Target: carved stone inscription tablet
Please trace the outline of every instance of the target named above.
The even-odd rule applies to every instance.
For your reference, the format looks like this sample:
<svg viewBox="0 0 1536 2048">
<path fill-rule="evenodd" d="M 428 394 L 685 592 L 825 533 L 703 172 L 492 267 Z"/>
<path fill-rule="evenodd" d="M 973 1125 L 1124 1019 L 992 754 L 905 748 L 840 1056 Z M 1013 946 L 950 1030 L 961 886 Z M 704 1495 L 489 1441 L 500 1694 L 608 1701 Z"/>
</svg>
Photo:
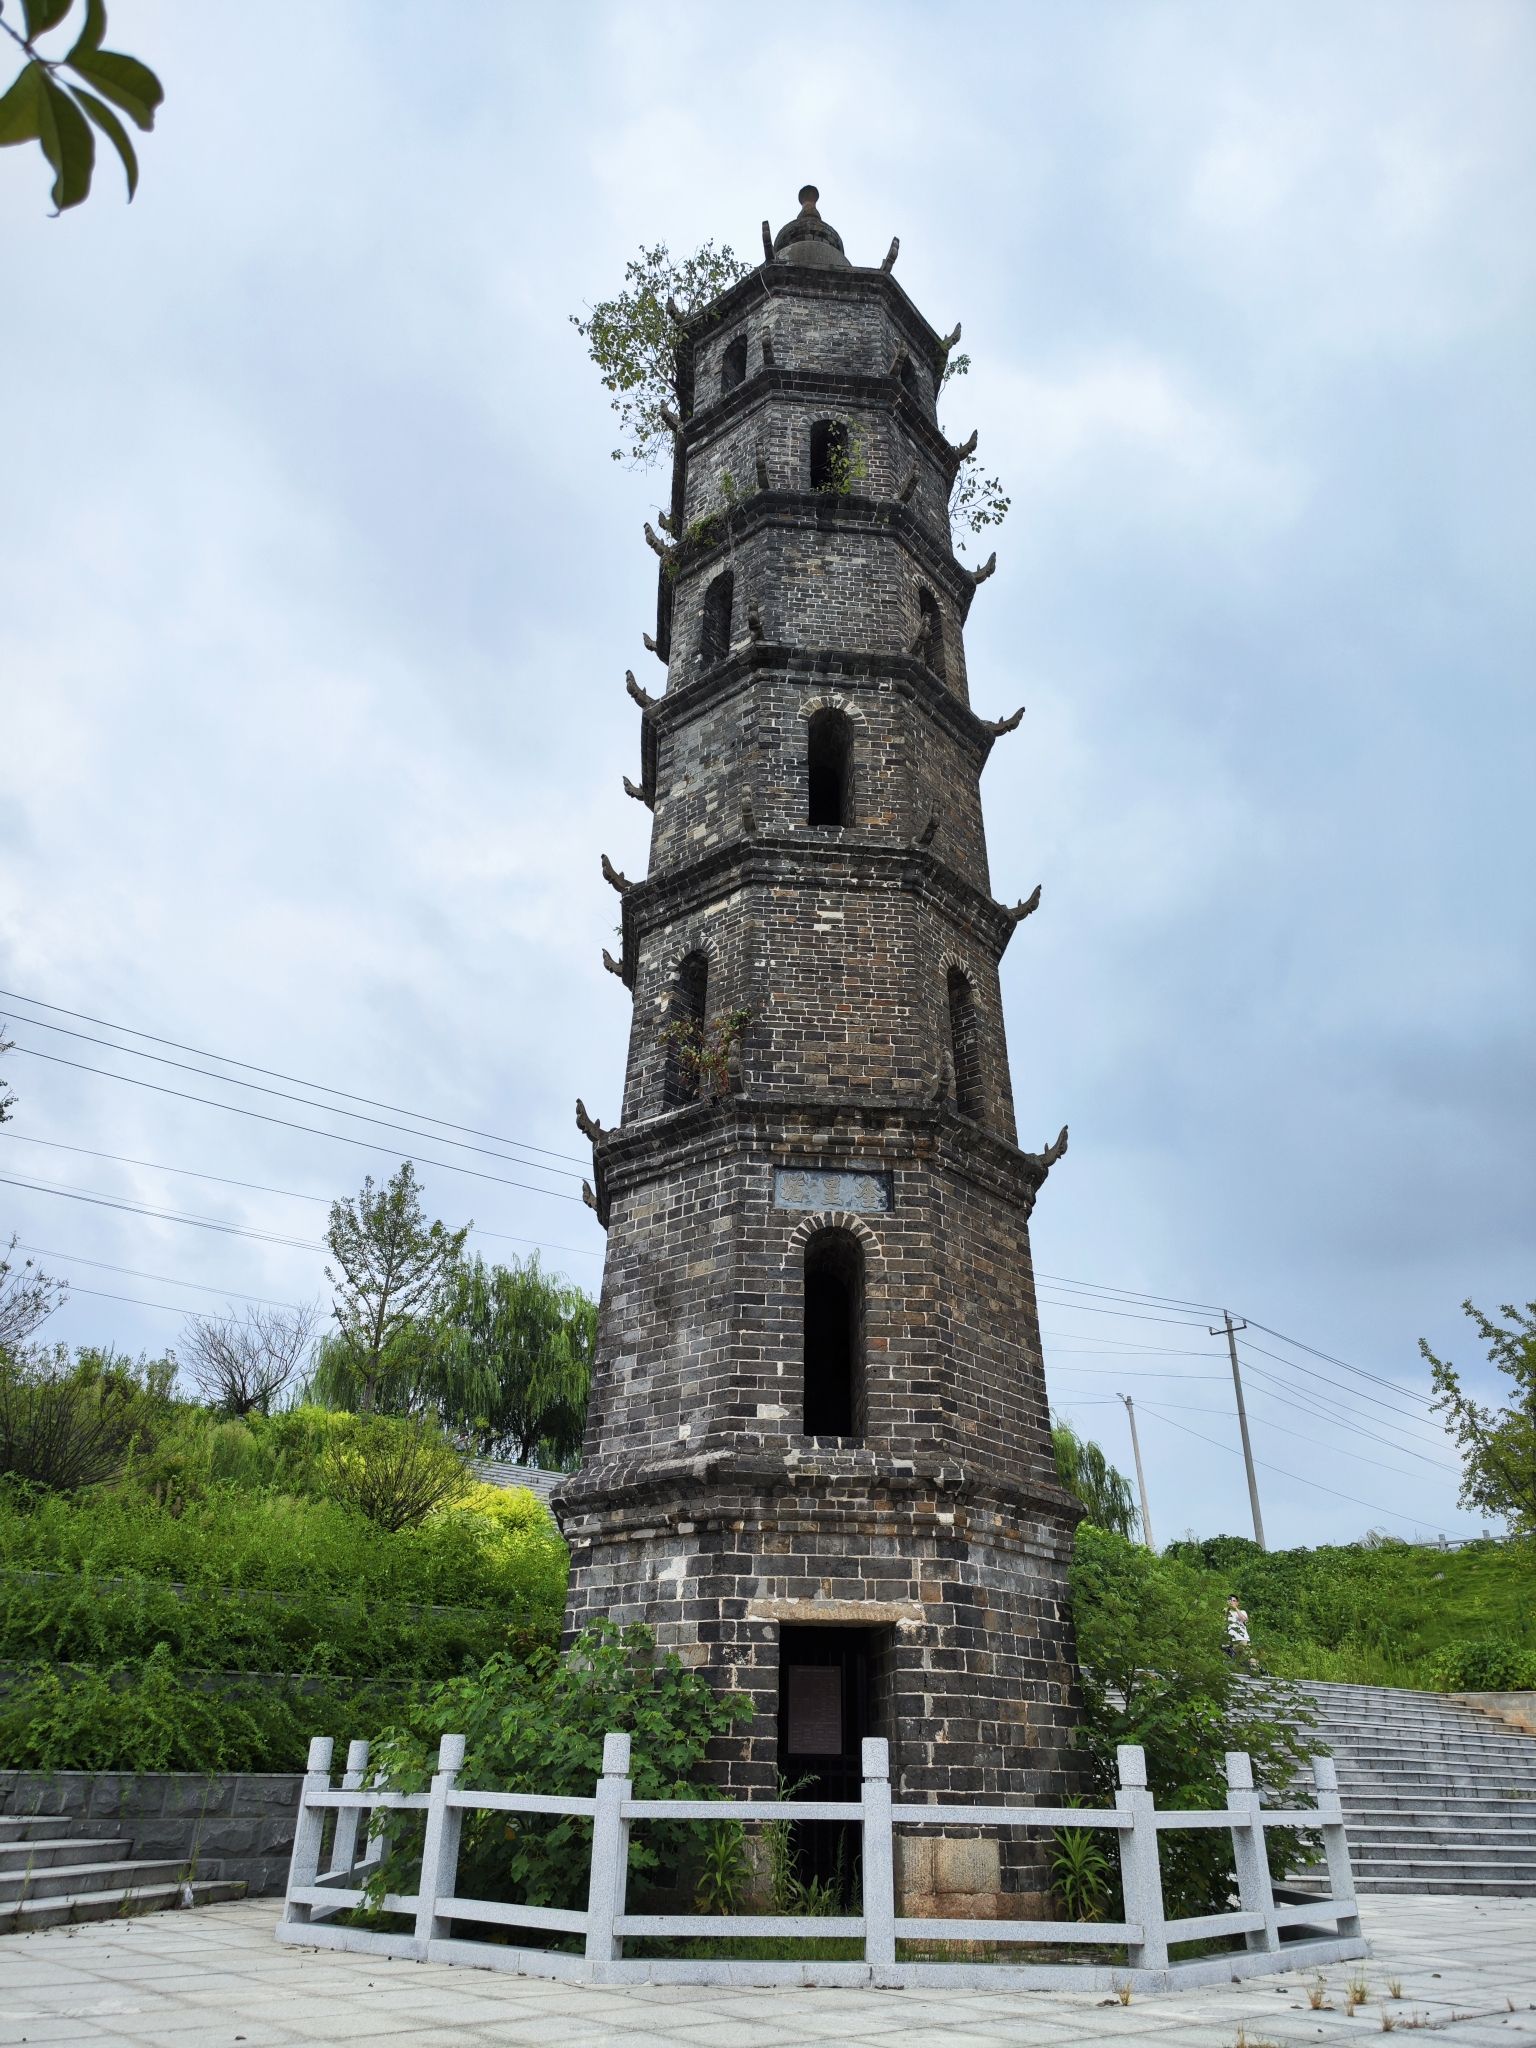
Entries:
<svg viewBox="0 0 1536 2048">
<path fill-rule="evenodd" d="M 888 1214 L 893 1206 L 893 1179 L 889 1173 L 779 1169 L 775 1171 L 774 1206 L 792 1210 L 819 1210 L 838 1209 L 859 1214 Z"/>
</svg>

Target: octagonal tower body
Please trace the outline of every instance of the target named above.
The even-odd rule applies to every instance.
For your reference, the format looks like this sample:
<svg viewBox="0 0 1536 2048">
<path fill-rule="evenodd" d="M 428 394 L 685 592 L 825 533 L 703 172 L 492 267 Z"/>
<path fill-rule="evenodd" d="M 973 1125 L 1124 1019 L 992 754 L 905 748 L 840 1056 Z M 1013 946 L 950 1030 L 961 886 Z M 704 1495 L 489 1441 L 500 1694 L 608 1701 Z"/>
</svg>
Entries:
<svg viewBox="0 0 1536 2048">
<path fill-rule="evenodd" d="M 595 1141 L 596 1195 L 608 1242 L 585 1461 L 558 1502 L 573 1554 L 568 1631 L 598 1616 L 649 1623 L 663 1643 L 752 1700 L 753 1716 L 713 1759 L 721 1786 L 770 1794 L 781 1775 L 843 1797 L 856 1781 L 859 1736 L 886 1735 L 899 1800 L 1057 1798 L 1071 1780 L 1064 1749 L 1076 1699 L 1064 1579 L 1076 1510 L 1054 1475 L 1027 1222 L 1050 1159 L 1018 1148 L 997 970 L 1017 918 L 992 898 L 978 783 L 996 731 L 970 711 L 962 629 L 977 581 L 952 550 L 947 506 L 958 458 L 935 421 L 946 347 L 885 270 L 852 267 L 810 196 L 762 266 L 681 324 L 671 532 L 654 639 L 667 668 L 665 692 L 642 710 L 642 794 L 655 812 L 648 877 L 622 890 L 622 976 L 635 1002 L 621 1124 Z M 908 1911 L 1016 1910 L 1030 1875 L 989 1842 L 926 1839 L 901 1859 Z"/>
</svg>

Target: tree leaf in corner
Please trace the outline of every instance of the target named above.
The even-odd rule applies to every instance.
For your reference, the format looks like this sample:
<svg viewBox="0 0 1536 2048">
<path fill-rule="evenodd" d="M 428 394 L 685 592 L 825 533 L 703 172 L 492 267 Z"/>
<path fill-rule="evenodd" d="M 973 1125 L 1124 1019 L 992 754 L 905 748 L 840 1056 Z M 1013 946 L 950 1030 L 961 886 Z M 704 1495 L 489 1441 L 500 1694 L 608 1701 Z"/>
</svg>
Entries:
<svg viewBox="0 0 1536 2048">
<path fill-rule="evenodd" d="M 56 173 L 52 196 L 59 213 L 82 202 L 89 192 L 94 163 L 94 140 L 90 125 L 72 98 L 45 73 L 43 79 L 42 147 Z"/>
<path fill-rule="evenodd" d="M 138 179 L 138 167 L 136 154 L 124 127 L 110 107 L 78 85 L 74 90 L 75 97 L 85 109 L 90 118 L 112 142 L 122 161 L 127 179 L 127 195 L 130 203 L 135 195 Z"/>
</svg>

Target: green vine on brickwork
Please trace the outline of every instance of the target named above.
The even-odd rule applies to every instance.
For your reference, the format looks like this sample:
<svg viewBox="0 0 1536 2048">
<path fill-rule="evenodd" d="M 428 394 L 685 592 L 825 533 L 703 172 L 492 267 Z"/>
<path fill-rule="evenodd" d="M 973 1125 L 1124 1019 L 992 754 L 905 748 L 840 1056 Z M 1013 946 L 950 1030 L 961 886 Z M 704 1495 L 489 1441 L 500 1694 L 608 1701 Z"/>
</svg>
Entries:
<svg viewBox="0 0 1536 2048">
<path fill-rule="evenodd" d="M 714 1100 L 732 1093 L 732 1058 L 752 1020 L 753 1013 L 743 1009 L 728 1013 L 709 1026 L 695 1018 L 673 1019 L 662 1028 L 662 1042 L 673 1052 L 682 1071 L 697 1082 L 701 1095 L 706 1089 Z"/>
<path fill-rule="evenodd" d="M 856 485 L 867 480 L 869 473 L 866 442 L 851 428 L 847 428 L 847 438 L 830 446 L 827 455 L 827 475 L 816 487 L 818 491 L 839 496 L 852 495 Z"/>
</svg>

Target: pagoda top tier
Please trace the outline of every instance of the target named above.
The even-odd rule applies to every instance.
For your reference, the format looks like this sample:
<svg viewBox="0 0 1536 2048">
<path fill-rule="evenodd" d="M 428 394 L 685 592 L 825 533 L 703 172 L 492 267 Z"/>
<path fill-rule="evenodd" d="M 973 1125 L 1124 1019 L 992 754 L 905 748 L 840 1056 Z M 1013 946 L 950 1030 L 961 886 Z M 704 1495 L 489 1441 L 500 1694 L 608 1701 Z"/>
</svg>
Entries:
<svg viewBox="0 0 1536 2048">
<path fill-rule="evenodd" d="M 822 219 L 817 206 L 819 195 L 817 187 L 808 184 L 799 191 L 800 213 L 780 229 L 773 242 L 773 261 L 823 268 L 850 268 L 840 234 Z"/>
</svg>

